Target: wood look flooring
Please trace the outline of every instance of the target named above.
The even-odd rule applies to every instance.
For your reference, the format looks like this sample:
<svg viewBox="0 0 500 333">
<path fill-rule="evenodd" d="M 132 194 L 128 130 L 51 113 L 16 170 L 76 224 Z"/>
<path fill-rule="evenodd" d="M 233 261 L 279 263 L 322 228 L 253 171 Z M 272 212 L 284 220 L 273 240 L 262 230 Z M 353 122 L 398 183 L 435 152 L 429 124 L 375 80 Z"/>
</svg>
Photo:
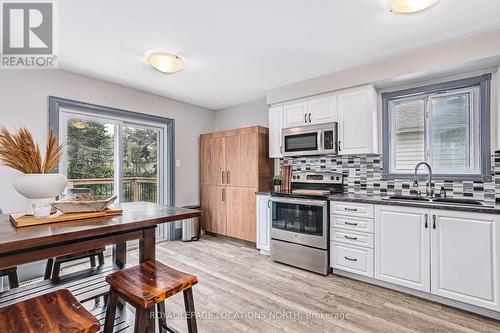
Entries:
<svg viewBox="0 0 500 333">
<path fill-rule="evenodd" d="M 260 254 L 257 250 L 227 239 L 205 235 L 199 242 L 184 243 L 179 241 L 162 243 L 157 245 L 157 259 L 174 268 L 197 276 L 200 282 L 193 288 L 196 311 L 199 315 L 198 326 L 200 332 L 305 332 L 309 333 L 324 332 L 500 332 L 500 322 L 398 292 L 346 278 L 332 275 L 326 277 L 277 263 Z M 181 332 L 186 332 L 187 326 L 182 316 L 184 307 L 182 293 L 167 300 L 166 309 L 172 318 L 168 323 Z M 137 251 L 130 251 L 129 263 L 137 263 Z"/>
</svg>

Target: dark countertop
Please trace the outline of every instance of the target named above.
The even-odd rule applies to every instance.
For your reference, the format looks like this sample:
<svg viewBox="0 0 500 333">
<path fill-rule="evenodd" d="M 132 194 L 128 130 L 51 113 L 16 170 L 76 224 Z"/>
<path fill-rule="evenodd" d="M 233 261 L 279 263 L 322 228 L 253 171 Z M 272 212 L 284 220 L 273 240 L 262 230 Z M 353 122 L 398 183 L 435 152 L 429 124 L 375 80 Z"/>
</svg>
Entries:
<svg viewBox="0 0 500 333">
<path fill-rule="evenodd" d="M 329 200 L 334 201 L 353 202 L 373 204 L 415 207 L 434 209 L 438 209 L 460 211 L 496 214 L 500 214 L 500 205 L 491 203 L 492 207 L 488 207 L 463 205 L 449 204 L 437 202 L 421 202 L 397 200 L 384 200 L 384 196 L 360 194 L 350 194 L 344 193 L 342 194 L 335 194 L 328 196 Z"/>
</svg>

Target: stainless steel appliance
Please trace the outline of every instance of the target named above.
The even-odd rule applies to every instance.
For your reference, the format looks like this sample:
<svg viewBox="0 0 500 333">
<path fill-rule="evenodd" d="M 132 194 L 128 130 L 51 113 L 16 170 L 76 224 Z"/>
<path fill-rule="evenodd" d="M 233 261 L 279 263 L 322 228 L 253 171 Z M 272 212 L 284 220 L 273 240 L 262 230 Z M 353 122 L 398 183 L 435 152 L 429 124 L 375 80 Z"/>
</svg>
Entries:
<svg viewBox="0 0 500 333">
<path fill-rule="evenodd" d="M 327 154 L 338 154 L 337 133 L 337 123 L 333 122 L 329 123 L 290 128 L 286 128 L 282 130 L 283 148 L 283 156 L 301 156 Z"/>
<path fill-rule="evenodd" d="M 196 218 L 191 218 L 183 220 L 182 223 L 182 236 L 181 240 L 184 242 L 194 241 L 198 241 L 200 238 L 200 218 L 198 217 L 194 217 Z M 200 209 L 200 205 L 192 205 L 188 206 L 184 206 L 183 208 L 190 209 Z"/>
<path fill-rule="evenodd" d="M 294 173 L 292 179 L 292 193 L 273 192 L 271 199 L 271 259 L 325 275 L 329 273 L 329 215 L 328 194 L 343 192 L 343 175 L 327 172 L 304 172 L 302 173 Z"/>
</svg>

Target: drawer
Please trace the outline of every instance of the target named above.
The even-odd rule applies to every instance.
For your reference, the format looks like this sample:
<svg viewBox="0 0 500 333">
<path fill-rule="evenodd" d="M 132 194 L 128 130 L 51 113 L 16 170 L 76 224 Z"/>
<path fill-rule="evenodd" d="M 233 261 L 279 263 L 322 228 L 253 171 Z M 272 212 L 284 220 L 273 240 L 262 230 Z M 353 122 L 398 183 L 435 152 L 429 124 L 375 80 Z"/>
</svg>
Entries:
<svg viewBox="0 0 500 333">
<path fill-rule="evenodd" d="M 331 215 L 331 227 L 344 229 L 348 230 L 364 232 L 373 233 L 374 231 L 374 223 L 373 219 L 367 219 L 336 215 Z"/>
<path fill-rule="evenodd" d="M 374 217 L 374 204 L 367 204 L 351 202 L 331 202 L 331 214 L 346 215 L 355 217 L 372 218 Z"/>
<path fill-rule="evenodd" d="M 373 250 L 374 244 L 374 234 L 356 232 L 354 231 L 340 229 L 336 228 L 332 228 L 330 231 L 330 240 L 333 242 L 338 242 L 343 243 L 365 247 L 372 248 Z"/>
<path fill-rule="evenodd" d="M 335 269 L 341 270 L 373 278 L 374 276 L 374 253 L 373 249 L 364 248 L 356 246 L 344 244 L 336 242 L 331 242 L 330 252 L 331 262 L 331 266 Z"/>
</svg>

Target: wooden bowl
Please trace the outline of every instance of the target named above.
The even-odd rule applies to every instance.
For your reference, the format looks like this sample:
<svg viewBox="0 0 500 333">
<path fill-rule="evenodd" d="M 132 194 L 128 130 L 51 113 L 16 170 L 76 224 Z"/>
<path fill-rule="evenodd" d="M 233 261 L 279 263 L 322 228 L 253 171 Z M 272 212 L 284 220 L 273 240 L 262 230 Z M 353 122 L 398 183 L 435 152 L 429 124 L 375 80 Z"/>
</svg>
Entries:
<svg viewBox="0 0 500 333">
<path fill-rule="evenodd" d="M 52 206 L 63 213 L 72 213 L 93 212 L 97 212 L 105 210 L 107 208 L 116 200 L 117 196 L 92 196 L 82 195 L 66 199 L 57 201 L 52 204 Z"/>
</svg>

